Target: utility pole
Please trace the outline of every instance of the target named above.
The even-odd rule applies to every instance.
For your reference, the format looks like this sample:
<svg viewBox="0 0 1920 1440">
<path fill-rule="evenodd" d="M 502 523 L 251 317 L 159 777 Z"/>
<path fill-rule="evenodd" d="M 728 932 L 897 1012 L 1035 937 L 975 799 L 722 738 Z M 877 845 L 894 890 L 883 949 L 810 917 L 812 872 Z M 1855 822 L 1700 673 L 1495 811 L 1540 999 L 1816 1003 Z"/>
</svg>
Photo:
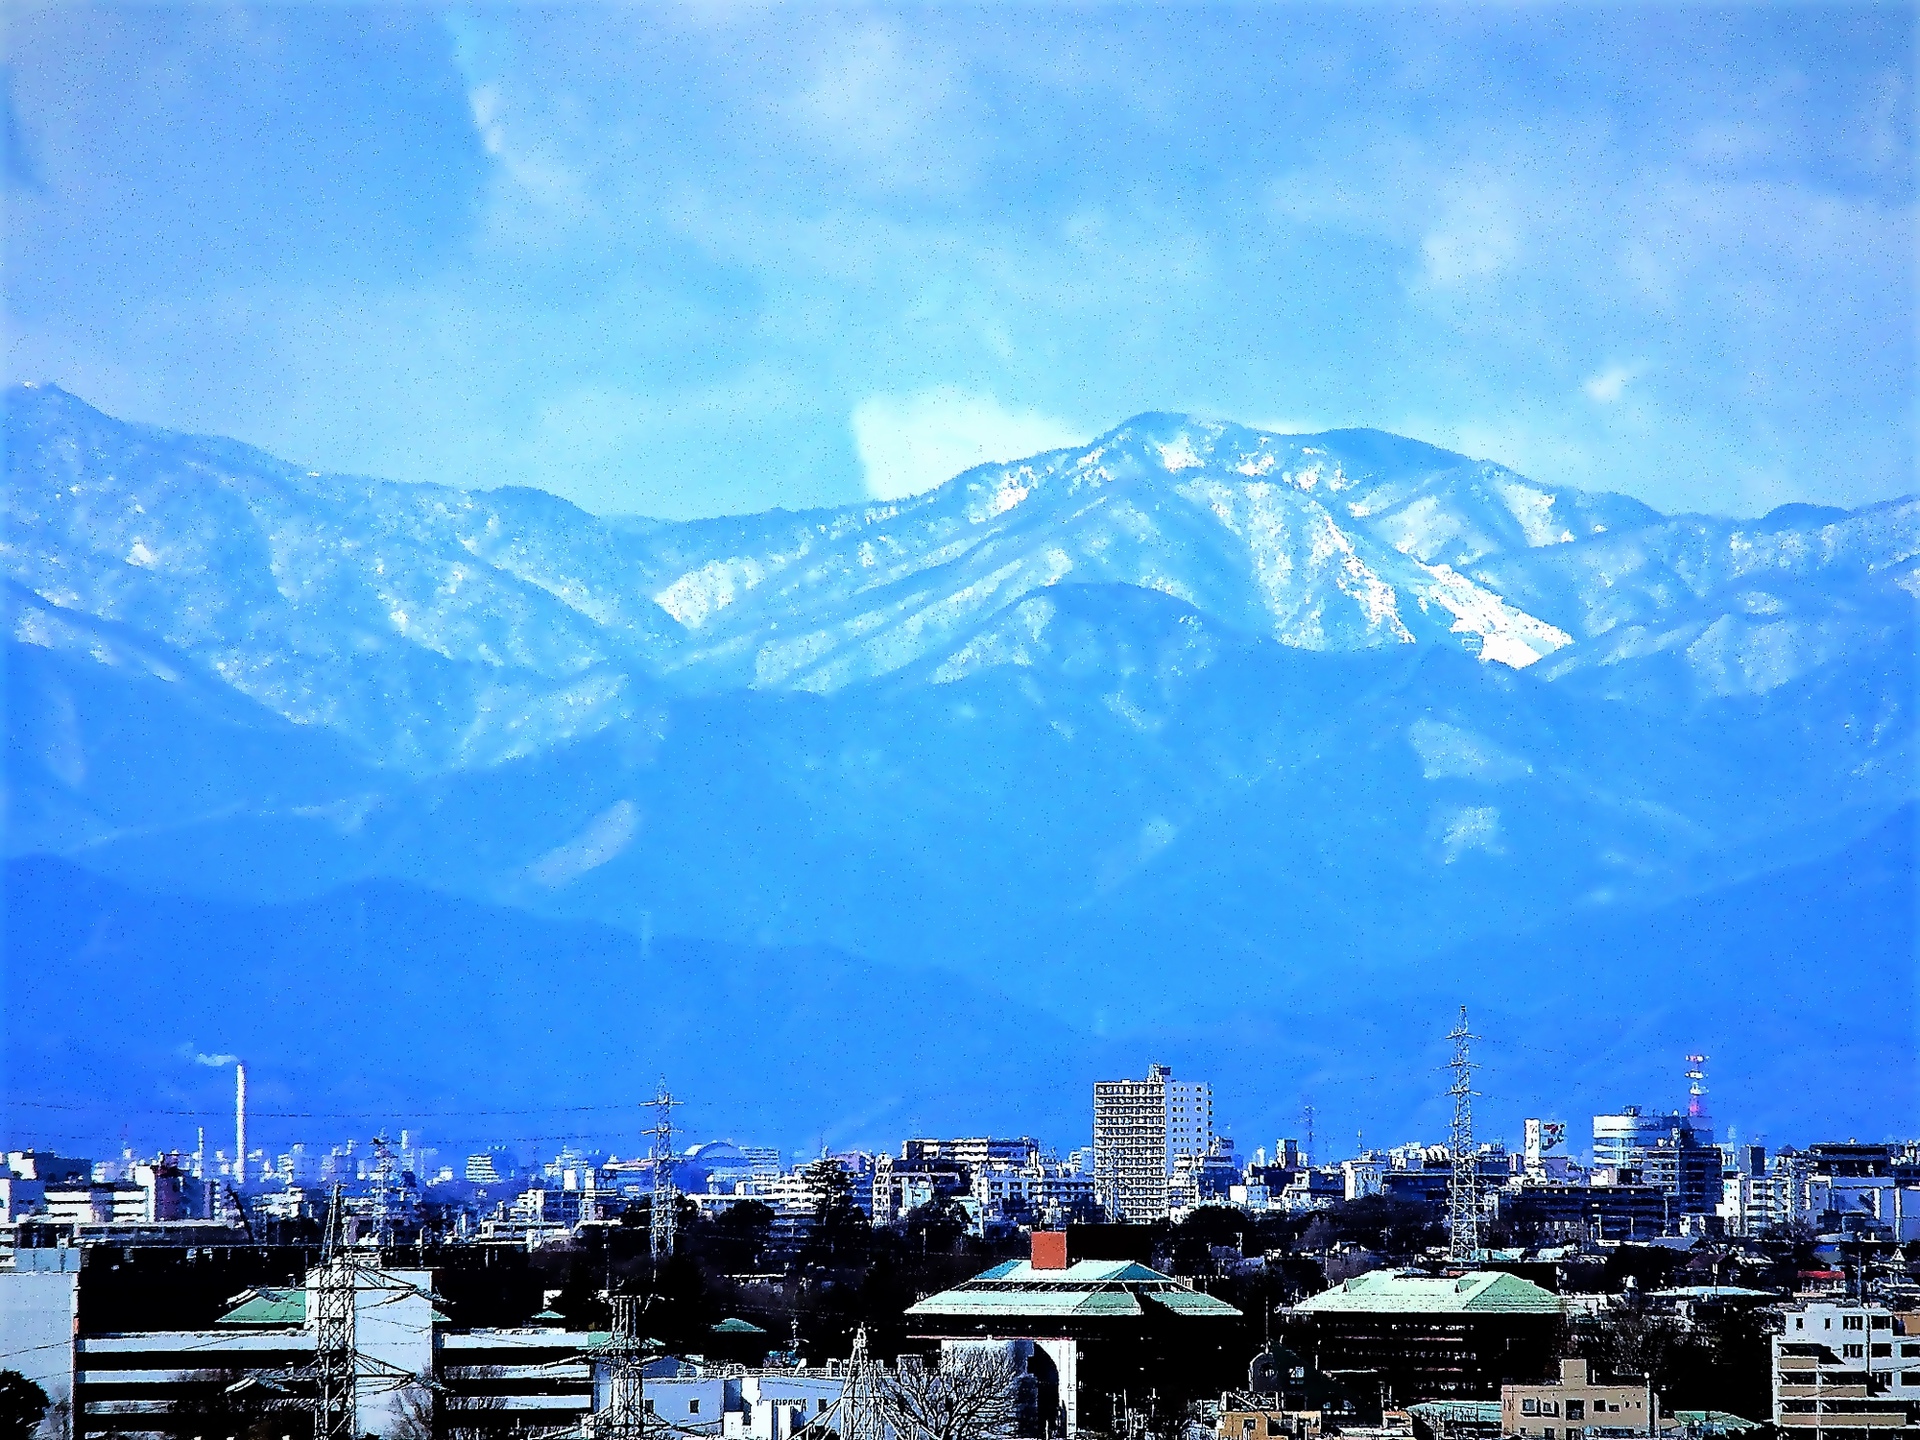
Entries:
<svg viewBox="0 0 1920 1440">
<path fill-rule="evenodd" d="M 650 1131 L 652 1179 L 650 1245 L 653 1262 L 657 1265 L 673 1253 L 676 1241 L 677 1197 L 672 1174 L 674 1128 L 671 1119 L 671 1108 L 681 1103 L 672 1097 L 662 1076 L 653 1100 L 648 1103 L 655 1112 L 655 1123 Z"/>
<path fill-rule="evenodd" d="M 1472 1264 L 1479 1258 L 1477 1158 L 1473 1136 L 1471 1079 L 1474 1066 L 1470 1057 L 1469 1042 L 1477 1038 L 1469 1030 L 1466 1006 L 1461 1006 L 1457 1026 L 1448 1034 L 1455 1046 L 1450 1066 L 1454 1076 L 1449 1091 L 1454 1100 L 1451 1140 L 1452 1173 L 1449 1191 L 1450 1257 L 1455 1263 Z"/>
</svg>

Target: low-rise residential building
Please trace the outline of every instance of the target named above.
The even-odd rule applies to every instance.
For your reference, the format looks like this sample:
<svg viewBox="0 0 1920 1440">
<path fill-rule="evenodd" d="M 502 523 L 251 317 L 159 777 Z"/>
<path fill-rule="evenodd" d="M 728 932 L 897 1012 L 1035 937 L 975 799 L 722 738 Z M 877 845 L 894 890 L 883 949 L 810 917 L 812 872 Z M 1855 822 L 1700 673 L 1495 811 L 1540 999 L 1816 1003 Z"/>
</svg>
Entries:
<svg viewBox="0 0 1920 1440">
<path fill-rule="evenodd" d="M 1502 1385 L 1500 1392 L 1500 1434 L 1535 1437 L 1541 1440 L 1577 1440 L 1580 1436 L 1648 1435 L 1678 1424 L 1661 1416 L 1659 1396 L 1642 1384 L 1600 1384 L 1591 1374 L 1588 1360 L 1563 1358 L 1557 1381 Z"/>
</svg>

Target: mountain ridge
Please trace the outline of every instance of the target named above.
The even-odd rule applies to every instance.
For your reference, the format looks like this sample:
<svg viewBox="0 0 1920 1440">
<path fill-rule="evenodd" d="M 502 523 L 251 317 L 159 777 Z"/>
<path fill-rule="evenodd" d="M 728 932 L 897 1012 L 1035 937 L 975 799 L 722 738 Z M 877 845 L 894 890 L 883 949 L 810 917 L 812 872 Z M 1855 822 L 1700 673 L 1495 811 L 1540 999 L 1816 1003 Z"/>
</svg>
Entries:
<svg viewBox="0 0 1920 1440">
<path fill-rule="evenodd" d="M 1658 514 L 1630 498 L 1558 489 L 1382 431 L 1295 437 L 1152 413 L 1083 446 L 974 469 L 908 501 L 686 522 L 604 519 L 524 488 L 478 493 L 300 472 L 254 450 L 121 425 L 69 396 L 8 393 L 8 479 L 0 567 L 9 622 L 5 776 L 8 855 L 59 859 L 115 883 L 198 905 L 305 905 L 346 886 L 388 884 L 550 923 L 855 958 L 907 974 L 947 973 L 1102 1043 L 1188 1031 L 1230 998 L 1249 1013 L 1309 992 L 1378 1036 L 1397 994 L 1430 993 L 1429 965 L 1528 936 L 1578 937 L 1611 918 L 1710 898 L 1846 851 L 1914 802 L 1919 504 L 1907 498 L 1843 513 L 1811 506 L 1751 522 Z"/>
</svg>

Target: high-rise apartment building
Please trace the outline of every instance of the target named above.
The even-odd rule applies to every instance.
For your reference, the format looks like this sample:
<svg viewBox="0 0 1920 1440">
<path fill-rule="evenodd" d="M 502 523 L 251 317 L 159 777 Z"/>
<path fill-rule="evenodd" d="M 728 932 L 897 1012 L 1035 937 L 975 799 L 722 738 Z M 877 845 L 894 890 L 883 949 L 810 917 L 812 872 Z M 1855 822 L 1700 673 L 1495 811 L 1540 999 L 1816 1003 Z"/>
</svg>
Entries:
<svg viewBox="0 0 1920 1440">
<path fill-rule="evenodd" d="M 1114 1221 L 1140 1222 L 1160 1218 L 1168 1213 L 1168 1181 L 1178 1156 L 1206 1156 L 1214 1138 L 1210 1086 L 1201 1082 L 1175 1082 L 1167 1066 L 1154 1064 L 1145 1079 L 1097 1082 L 1094 1089 L 1094 1175 L 1096 1196 Z"/>
</svg>

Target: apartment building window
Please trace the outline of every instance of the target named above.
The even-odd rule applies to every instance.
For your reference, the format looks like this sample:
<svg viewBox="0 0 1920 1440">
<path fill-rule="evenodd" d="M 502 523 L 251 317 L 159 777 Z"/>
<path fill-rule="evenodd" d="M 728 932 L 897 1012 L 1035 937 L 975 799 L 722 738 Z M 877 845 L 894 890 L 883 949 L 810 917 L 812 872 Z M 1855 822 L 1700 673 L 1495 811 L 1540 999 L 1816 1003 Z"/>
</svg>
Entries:
<svg viewBox="0 0 1920 1440">
<path fill-rule="evenodd" d="M 1860 1315 L 1848 1315 L 1843 1318 L 1843 1330 L 1861 1330 L 1865 1328 L 1865 1317 Z"/>
<path fill-rule="evenodd" d="M 1892 1356 L 1892 1344 L 1880 1343 L 1874 1343 L 1870 1350 L 1871 1356 L 1876 1358 Z"/>
<path fill-rule="evenodd" d="M 1569 1421 L 1585 1419 L 1584 1402 L 1578 1399 L 1569 1399 L 1566 1403 L 1566 1417 Z"/>
<path fill-rule="evenodd" d="M 1804 1329 L 1804 1317 L 1796 1316 L 1794 1320 L 1794 1329 L 1799 1330 Z"/>
<path fill-rule="evenodd" d="M 688 1403 L 688 1414 L 698 1414 L 700 1410 L 700 1400 L 697 1398 L 691 1398 Z"/>
<path fill-rule="evenodd" d="M 1908 1358 L 1920 1357 L 1920 1344 L 1904 1343 L 1900 1346 L 1901 1357 Z"/>
<path fill-rule="evenodd" d="M 1872 1320 L 1872 1329 L 1891 1329 L 1891 1315 L 1873 1315 Z"/>
<path fill-rule="evenodd" d="M 1920 1371 L 1906 1371 L 1900 1375 L 1900 1382 L 1903 1386 L 1914 1387 L 1920 1387 Z"/>
<path fill-rule="evenodd" d="M 1864 1348 L 1862 1344 L 1850 1343 L 1843 1346 L 1843 1358 L 1852 1359 L 1864 1358 Z"/>
<path fill-rule="evenodd" d="M 1521 1402 L 1522 1413 L 1526 1415 L 1537 1415 L 1539 1411 L 1539 1405 L 1537 1400 L 1533 1398 L 1523 1398 Z"/>
</svg>

